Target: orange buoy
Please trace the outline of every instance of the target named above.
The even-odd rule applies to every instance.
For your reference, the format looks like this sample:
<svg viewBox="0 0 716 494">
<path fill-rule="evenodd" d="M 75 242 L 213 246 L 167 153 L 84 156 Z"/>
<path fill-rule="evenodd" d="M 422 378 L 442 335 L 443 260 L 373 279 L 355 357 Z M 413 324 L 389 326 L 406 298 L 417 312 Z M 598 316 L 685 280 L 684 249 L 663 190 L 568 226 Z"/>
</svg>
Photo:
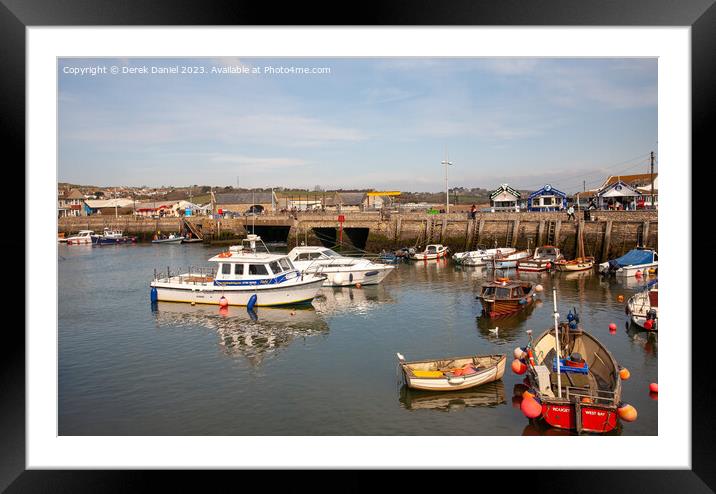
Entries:
<svg viewBox="0 0 716 494">
<path fill-rule="evenodd" d="M 617 296 L 617 301 L 621 303 L 622 302 L 624 301 L 624 296 L 620 294 L 620 295 Z"/>
<path fill-rule="evenodd" d="M 356 283 L 355 286 L 357 288 L 361 288 L 362 284 L 361 286 L 361 283 Z"/>
<path fill-rule="evenodd" d="M 594 401 L 591 398 L 587 397 L 582 397 L 581 400 L 582 403 L 591 403 Z"/>
<path fill-rule="evenodd" d="M 636 420 L 638 415 L 637 411 L 632 405 L 624 404 L 618 408 L 619 417 L 623 420 L 627 422 L 632 422 Z"/>
<path fill-rule="evenodd" d="M 622 380 L 627 380 L 630 378 L 630 374 L 629 370 L 625 368 L 621 368 L 619 371 L 619 375 Z"/>
<path fill-rule="evenodd" d="M 609 330 L 612 331 L 616 331 L 617 327 L 618 326 L 614 323 L 610 323 L 609 326 Z"/>
<path fill-rule="evenodd" d="M 230 304 L 228 304 L 228 300 L 222 295 L 222 296 L 219 301 L 220 308 L 221 307 L 226 307 Z"/>
<path fill-rule="evenodd" d="M 512 363 L 512 369 L 516 374 L 521 375 L 525 373 L 527 369 L 527 366 L 521 361 L 517 359 L 514 359 Z"/>
<path fill-rule="evenodd" d="M 535 418 L 540 416 L 542 412 L 542 407 L 540 403 L 535 399 L 531 397 L 523 398 L 521 403 L 520 408 L 524 415 L 528 418 Z"/>
<path fill-rule="evenodd" d="M 656 383 L 651 383 L 650 382 L 649 387 L 650 392 L 654 393 L 658 393 L 658 384 Z"/>
</svg>

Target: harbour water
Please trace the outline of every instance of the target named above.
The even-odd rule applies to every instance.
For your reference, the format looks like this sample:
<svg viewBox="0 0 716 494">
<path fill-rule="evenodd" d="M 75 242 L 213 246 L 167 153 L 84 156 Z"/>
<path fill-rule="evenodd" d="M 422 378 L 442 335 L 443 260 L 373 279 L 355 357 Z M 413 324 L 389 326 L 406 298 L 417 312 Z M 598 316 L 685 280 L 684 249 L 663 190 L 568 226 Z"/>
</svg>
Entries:
<svg viewBox="0 0 716 494">
<path fill-rule="evenodd" d="M 638 409 L 638 420 L 624 425 L 615 433 L 623 435 L 657 435 L 657 401 L 649 395 L 648 384 L 657 381 L 657 336 L 627 328 L 624 302 L 648 280 L 604 280 L 596 273 L 519 274 L 544 285 L 542 300 L 520 315 L 507 319 L 485 320 L 480 317 L 480 302 L 474 298 L 481 282 L 492 275 L 482 268 L 461 268 L 446 260 L 401 264 L 381 285 L 358 288 L 323 288 L 312 305 L 302 309 L 258 309 L 254 319 L 244 308 L 234 307 L 222 314 L 218 307 L 167 303 L 149 304 L 149 285 L 154 269 L 210 265 L 205 261 L 223 248 L 200 245 L 164 245 L 139 244 L 110 246 L 59 246 L 58 330 L 59 340 L 59 435 L 506 435 L 565 434 L 527 421 L 513 398 L 513 388 L 523 380 L 509 369 L 514 347 L 525 345 L 527 328 L 537 335 L 552 325 L 551 288 L 556 285 L 560 314 L 576 307 L 583 327 L 597 337 L 632 375 L 623 385 L 622 399 Z M 396 351 L 410 360 L 493 353 L 507 353 L 508 363 L 503 380 L 463 392 L 435 393 L 409 391 L 400 385 Z M 607 328 L 612 321 L 619 327 L 613 335 Z"/>
</svg>

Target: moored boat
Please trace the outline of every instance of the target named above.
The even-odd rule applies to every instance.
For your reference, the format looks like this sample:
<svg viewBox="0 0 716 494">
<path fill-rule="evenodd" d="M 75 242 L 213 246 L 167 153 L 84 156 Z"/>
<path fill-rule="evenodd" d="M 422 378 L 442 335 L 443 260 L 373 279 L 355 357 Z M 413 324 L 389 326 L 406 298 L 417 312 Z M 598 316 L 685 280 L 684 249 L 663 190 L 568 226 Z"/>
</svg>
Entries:
<svg viewBox="0 0 716 494">
<path fill-rule="evenodd" d="M 409 257 L 414 260 L 434 260 L 443 258 L 447 257 L 449 251 L 448 247 L 441 244 L 431 244 L 426 246 L 426 249 L 422 252 L 416 252 Z"/>
<path fill-rule="evenodd" d="M 485 264 L 487 268 L 504 269 L 515 268 L 520 260 L 530 256 L 530 252 L 524 250 L 520 251 L 516 251 L 510 254 L 505 255 L 505 254 L 496 255 L 492 258 L 492 262 L 488 262 Z"/>
<path fill-rule="evenodd" d="M 296 268 L 305 274 L 310 273 L 324 275 L 326 279 L 323 286 L 345 286 L 378 284 L 396 268 L 394 266 L 384 263 L 373 262 L 369 259 L 343 256 L 328 248 L 316 246 L 300 246 L 292 249 L 287 256 Z"/>
<path fill-rule="evenodd" d="M 504 373 L 506 358 L 505 354 L 485 355 L 476 355 L 461 357 L 414 361 L 406 361 L 403 355 L 399 353 L 397 355 L 402 374 L 406 384 L 409 388 L 433 391 L 451 391 L 471 388 L 501 379 Z"/>
<path fill-rule="evenodd" d="M 455 263 L 470 266 L 480 266 L 489 264 L 493 257 L 497 257 L 508 256 L 516 251 L 516 249 L 512 247 L 507 247 L 487 249 L 478 247 L 478 249 L 474 251 L 460 252 L 453 254 L 452 258 Z"/>
<path fill-rule="evenodd" d="M 503 317 L 517 312 L 525 308 L 535 300 L 535 284 L 529 281 L 523 280 L 513 280 L 503 277 L 498 277 L 482 284 L 480 294 L 476 297 L 481 301 L 483 316 L 490 318 Z"/>
<path fill-rule="evenodd" d="M 212 257 L 209 261 L 218 264 L 216 269 L 208 269 L 194 268 L 185 273 L 173 275 L 168 272 L 166 277 L 161 278 L 155 273 L 154 281 L 150 282 L 152 302 L 160 301 L 210 304 L 224 306 L 233 305 L 253 307 L 300 304 L 311 302 L 325 280 L 325 276 L 313 274 L 302 274 L 293 265 L 285 254 L 271 254 L 257 235 L 248 235 L 239 246 L 231 246 L 229 250 Z M 258 250 L 259 243 L 263 247 L 263 251 Z"/>
<path fill-rule="evenodd" d="M 515 349 L 515 357 L 521 356 L 513 364 L 513 369 L 523 369 L 517 373 L 526 372 L 529 395 L 523 396 L 522 411 L 528 418 L 541 419 L 552 427 L 580 432 L 605 433 L 617 427 L 619 417 L 629 421 L 636 419 L 636 412 L 632 407 L 621 402 L 622 380 L 619 366 L 610 352 L 592 335 L 578 327 L 579 317 L 575 316 L 568 322 L 558 322 L 559 315 L 556 311 L 556 296 L 555 292 L 555 327 L 547 330 L 533 341 L 531 330 L 527 330 L 529 342 L 525 348 Z"/>
<path fill-rule="evenodd" d="M 634 276 L 638 273 L 643 276 L 656 273 L 658 268 L 658 253 L 653 249 L 642 247 L 637 247 L 624 255 L 618 258 L 610 260 L 599 265 L 599 273 L 606 275 L 614 275 L 618 277 L 629 277 Z"/>
<path fill-rule="evenodd" d="M 657 280 L 653 280 L 641 291 L 632 296 L 627 302 L 625 310 L 629 316 L 631 321 L 640 328 L 650 331 L 658 331 L 658 285 Z"/>
<path fill-rule="evenodd" d="M 97 237 L 97 244 L 100 245 L 114 244 L 129 243 L 136 243 L 137 238 L 133 236 L 128 236 L 124 235 L 122 231 L 117 229 L 112 229 L 105 227 L 102 234 Z"/>
<path fill-rule="evenodd" d="M 534 272 L 545 271 L 552 269 L 557 261 L 563 260 L 564 258 L 558 247 L 548 245 L 535 248 L 534 254 L 530 257 L 525 258 L 518 261 L 516 266 L 518 270 Z"/>
<path fill-rule="evenodd" d="M 96 243 L 99 236 L 95 234 L 93 230 L 81 230 L 75 235 L 71 236 L 66 239 L 66 243 L 69 245 L 81 245 L 92 244 Z"/>
<path fill-rule="evenodd" d="M 571 272 L 578 271 L 584 271 L 592 269 L 595 262 L 595 258 L 590 256 L 586 256 L 585 253 L 583 235 L 583 228 L 580 228 L 577 243 L 577 256 L 575 259 L 567 261 L 566 259 L 562 259 L 553 261 L 558 271 L 567 271 Z"/>
<path fill-rule="evenodd" d="M 152 241 L 153 244 L 178 244 L 183 243 L 184 237 L 173 233 L 168 236 L 164 238 L 158 237 L 154 238 Z"/>
</svg>

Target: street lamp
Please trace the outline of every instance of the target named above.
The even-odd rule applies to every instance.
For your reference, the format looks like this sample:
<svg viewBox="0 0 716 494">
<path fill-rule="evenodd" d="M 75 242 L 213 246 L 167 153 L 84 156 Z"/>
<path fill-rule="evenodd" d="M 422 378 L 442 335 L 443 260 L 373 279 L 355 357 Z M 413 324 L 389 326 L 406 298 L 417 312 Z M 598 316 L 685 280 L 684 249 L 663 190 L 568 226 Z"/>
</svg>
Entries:
<svg viewBox="0 0 716 494">
<path fill-rule="evenodd" d="M 446 213 L 449 213 L 449 200 L 448 179 L 448 166 L 452 166 L 450 165 L 454 164 L 446 159 L 441 162 L 441 164 L 445 165 L 445 176 L 446 198 Z"/>
</svg>

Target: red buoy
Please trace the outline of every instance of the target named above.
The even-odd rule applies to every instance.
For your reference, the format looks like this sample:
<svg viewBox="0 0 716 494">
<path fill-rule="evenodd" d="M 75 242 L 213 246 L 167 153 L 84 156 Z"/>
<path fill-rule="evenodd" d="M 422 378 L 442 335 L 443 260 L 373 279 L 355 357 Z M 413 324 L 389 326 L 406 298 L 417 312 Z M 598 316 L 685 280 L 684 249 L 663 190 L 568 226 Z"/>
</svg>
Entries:
<svg viewBox="0 0 716 494">
<path fill-rule="evenodd" d="M 546 268 L 549 269 L 551 269 L 552 265 L 550 262 L 547 262 L 546 264 Z"/>
<path fill-rule="evenodd" d="M 614 323 L 610 323 L 609 326 L 609 330 L 612 331 L 616 331 L 617 327 L 618 326 Z"/>
<path fill-rule="evenodd" d="M 642 276 L 642 272 L 639 270 L 637 270 L 635 274 L 636 279 L 637 278 L 641 278 Z"/>
<path fill-rule="evenodd" d="M 650 382 L 649 387 L 650 392 L 657 393 L 658 393 L 658 384 L 656 383 L 651 383 Z"/>
<path fill-rule="evenodd" d="M 514 372 L 519 375 L 521 375 L 525 373 L 527 369 L 527 366 L 521 361 L 517 359 L 514 359 L 512 363 L 511 367 L 513 371 Z"/>
<path fill-rule="evenodd" d="M 536 418 L 540 416 L 542 412 L 542 407 L 540 403 L 535 399 L 531 397 L 526 397 L 528 398 L 523 398 L 522 402 L 520 406 L 522 413 L 528 418 Z"/>
<path fill-rule="evenodd" d="M 219 301 L 220 308 L 221 307 L 226 307 L 230 304 L 228 304 L 228 300 L 222 295 L 222 296 Z"/>
<path fill-rule="evenodd" d="M 643 327 L 648 330 L 651 330 L 653 327 L 653 322 L 651 319 L 647 319 L 645 322 Z"/>
</svg>

